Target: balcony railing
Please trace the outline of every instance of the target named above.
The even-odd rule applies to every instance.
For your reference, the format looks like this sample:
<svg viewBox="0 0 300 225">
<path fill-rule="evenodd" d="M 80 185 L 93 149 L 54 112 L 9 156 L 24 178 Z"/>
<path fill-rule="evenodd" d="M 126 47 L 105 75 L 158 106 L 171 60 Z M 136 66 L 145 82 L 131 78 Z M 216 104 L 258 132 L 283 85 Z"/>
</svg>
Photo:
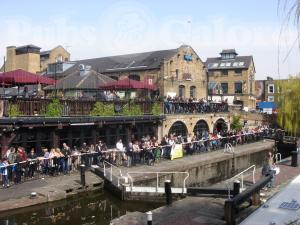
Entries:
<svg viewBox="0 0 300 225">
<path fill-rule="evenodd" d="M 109 105 L 113 105 L 114 111 L 116 115 L 123 115 L 126 104 L 129 112 L 132 110 L 134 110 L 133 107 L 139 106 L 142 114 L 153 114 L 153 109 L 155 103 L 160 109 L 161 114 L 180 114 L 203 113 L 213 113 L 228 112 L 228 103 L 217 103 L 209 102 L 211 103 L 195 102 L 171 102 L 149 101 L 101 101 L 103 109 Z M 41 116 L 45 115 L 48 106 L 52 99 L 30 99 L 22 98 L 20 99 L 0 99 L 0 102 L 4 102 L 3 109 L 4 109 L 3 116 L 9 116 L 9 111 L 12 105 L 17 106 L 20 116 Z M 96 102 L 95 100 L 59 100 L 62 107 L 62 116 L 90 116 Z"/>
</svg>

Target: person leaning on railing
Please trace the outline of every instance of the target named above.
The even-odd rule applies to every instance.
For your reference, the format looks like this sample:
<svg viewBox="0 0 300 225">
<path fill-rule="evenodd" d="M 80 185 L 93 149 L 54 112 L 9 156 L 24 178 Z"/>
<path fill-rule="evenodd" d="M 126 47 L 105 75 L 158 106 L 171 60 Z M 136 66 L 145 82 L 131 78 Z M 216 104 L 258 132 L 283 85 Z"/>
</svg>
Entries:
<svg viewBox="0 0 300 225">
<path fill-rule="evenodd" d="M 33 178 L 34 177 L 34 173 L 36 169 L 36 165 L 37 163 L 36 158 L 37 160 L 37 154 L 36 156 L 35 151 L 33 147 L 30 152 L 30 154 L 28 154 L 29 167 L 28 176 L 29 178 Z"/>
</svg>

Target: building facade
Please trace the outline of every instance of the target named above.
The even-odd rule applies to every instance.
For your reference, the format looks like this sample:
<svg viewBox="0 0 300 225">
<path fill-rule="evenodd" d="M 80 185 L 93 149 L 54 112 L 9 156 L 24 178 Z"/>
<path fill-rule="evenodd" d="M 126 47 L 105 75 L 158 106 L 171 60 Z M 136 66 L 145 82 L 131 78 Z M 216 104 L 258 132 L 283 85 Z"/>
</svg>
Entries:
<svg viewBox="0 0 300 225">
<path fill-rule="evenodd" d="M 234 49 L 227 49 L 220 52 L 220 57 L 210 58 L 207 59 L 206 64 L 205 62 L 208 72 L 208 97 L 214 100 L 227 100 L 229 104 L 237 104 L 242 105 L 243 108 L 248 109 L 256 109 L 255 86 L 255 68 L 253 58 L 252 56 L 239 56 Z"/>
<path fill-rule="evenodd" d="M 69 63 L 67 68 L 64 62 L 60 69 L 56 70 L 55 76 L 58 79 L 66 76 L 77 70 L 82 65 L 87 65 L 91 66 L 91 69 L 117 80 L 127 78 L 144 82 L 156 85 L 160 96 L 165 96 L 189 98 L 191 97 L 199 99 L 206 97 L 207 91 L 207 78 L 204 64 L 195 51 L 190 46 L 184 45 L 176 49 L 164 50 L 132 54 L 82 60 Z M 52 70 L 48 69 L 48 76 L 54 78 L 54 74 Z M 51 67 L 52 65 L 47 66 Z"/>
<path fill-rule="evenodd" d="M 20 47 L 12 46 L 8 46 L 7 49 L 5 65 L 2 66 L 1 71 L 6 71 L 6 72 L 15 70 L 20 69 L 33 73 L 40 73 L 46 70 L 49 64 L 57 62 L 64 62 L 70 60 L 70 54 L 62 46 L 58 46 L 51 50 L 40 52 L 41 48 L 37 46 L 33 45 L 27 45 L 23 46 L 18 46 Z"/>
</svg>

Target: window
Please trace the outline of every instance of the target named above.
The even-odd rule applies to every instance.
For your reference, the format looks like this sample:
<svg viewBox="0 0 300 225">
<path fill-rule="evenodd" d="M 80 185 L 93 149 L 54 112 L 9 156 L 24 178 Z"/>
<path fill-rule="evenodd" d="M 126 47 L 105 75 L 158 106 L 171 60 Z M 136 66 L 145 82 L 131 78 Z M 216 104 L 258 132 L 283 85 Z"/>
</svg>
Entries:
<svg viewBox="0 0 300 225">
<path fill-rule="evenodd" d="M 221 87 L 223 95 L 224 94 L 228 94 L 228 83 L 221 83 Z"/>
<path fill-rule="evenodd" d="M 127 77 L 132 80 L 140 81 L 140 76 L 136 74 L 132 74 Z"/>
<path fill-rule="evenodd" d="M 242 82 L 236 82 L 235 85 L 235 94 L 242 94 Z"/>
<path fill-rule="evenodd" d="M 235 69 L 234 71 L 236 75 L 242 75 L 242 69 Z"/>
<path fill-rule="evenodd" d="M 225 67 L 226 64 L 224 63 L 220 63 L 220 67 Z"/>
<path fill-rule="evenodd" d="M 196 87 L 195 86 L 191 86 L 190 89 L 190 97 L 192 98 L 196 98 Z"/>
<path fill-rule="evenodd" d="M 63 62 L 63 56 L 59 55 L 61 56 L 58 56 L 55 60 L 55 62 Z"/>
<path fill-rule="evenodd" d="M 176 78 L 178 81 L 179 75 L 179 69 L 176 69 Z"/>
<path fill-rule="evenodd" d="M 274 102 L 274 96 L 268 96 L 268 102 Z"/>
<path fill-rule="evenodd" d="M 230 61 L 229 63 L 226 63 L 226 67 L 230 67 L 231 65 Z"/>
<path fill-rule="evenodd" d="M 179 88 L 179 97 L 185 97 L 185 86 L 184 85 L 180 85 Z"/>
<path fill-rule="evenodd" d="M 269 84 L 268 87 L 268 93 L 269 93 L 273 94 L 274 92 L 274 84 Z"/>
<path fill-rule="evenodd" d="M 222 73 L 222 75 L 227 76 L 228 76 L 228 70 L 223 70 Z"/>
</svg>

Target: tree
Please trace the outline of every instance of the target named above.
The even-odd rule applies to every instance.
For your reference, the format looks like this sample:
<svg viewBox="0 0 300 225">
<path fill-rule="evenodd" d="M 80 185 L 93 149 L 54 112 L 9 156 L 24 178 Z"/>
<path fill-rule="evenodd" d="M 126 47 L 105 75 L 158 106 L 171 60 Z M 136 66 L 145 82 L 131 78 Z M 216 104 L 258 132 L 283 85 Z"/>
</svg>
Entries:
<svg viewBox="0 0 300 225">
<path fill-rule="evenodd" d="M 278 88 L 278 92 L 275 96 L 275 101 L 277 104 L 278 108 L 277 121 L 280 126 L 292 134 L 294 133 L 296 135 L 300 130 L 300 90 L 300 76 L 292 76 L 287 80 L 280 80 L 275 83 Z"/>
<path fill-rule="evenodd" d="M 240 117 L 241 118 L 238 114 L 238 116 L 234 115 L 233 118 L 233 120 L 230 126 L 231 129 L 234 130 L 239 131 L 241 130 L 243 126 L 240 121 Z"/>
<path fill-rule="evenodd" d="M 21 115 L 21 113 L 18 107 L 19 106 L 15 104 L 11 104 L 9 108 L 9 112 L 7 113 L 9 113 L 9 117 L 16 117 Z"/>
</svg>

